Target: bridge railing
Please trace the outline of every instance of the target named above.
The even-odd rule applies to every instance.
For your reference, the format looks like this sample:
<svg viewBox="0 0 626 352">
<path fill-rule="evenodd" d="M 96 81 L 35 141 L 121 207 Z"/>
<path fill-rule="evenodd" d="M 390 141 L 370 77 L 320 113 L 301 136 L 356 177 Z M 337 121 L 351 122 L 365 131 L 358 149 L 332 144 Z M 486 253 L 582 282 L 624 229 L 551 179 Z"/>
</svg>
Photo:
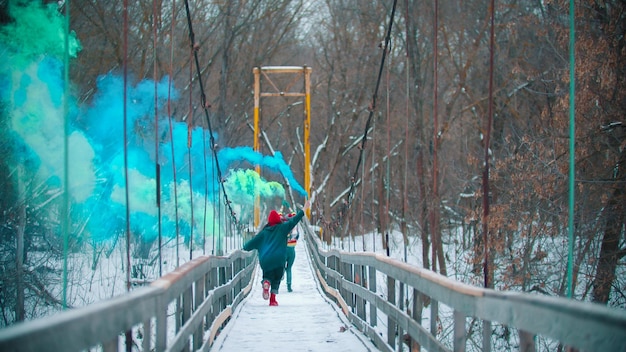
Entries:
<svg viewBox="0 0 626 352">
<path fill-rule="evenodd" d="M 227 321 L 236 307 L 251 289 L 256 260 L 253 252 L 236 251 L 226 257 L 206 256 L 196 258 L 158 279 L 148 286 L 135 289 L 126 294 L 87 306 L 62 312 L 52 316 L 22 323 L 0 330 L 0 351 L 78 351 L 96 348 L 105 351 L 118 351 L 124 344 L 124 337 L 128 331 L 133 338 L 134 350 L 178 351 L 199 350 L 208 351 L 216 335 Z"/>
<path fill-rule="evenodd" d="M 458 282 L 435 273 L 382 255 L 371 253 L 348 253 L 334 249 L 324 250 L 318 237 L 310 231 L 305 235 L 316 274 L 327 293 L 334 298 L 353 325 L 366 334 L 381 351 L 402 350 L 396 344 L 396 336 L 404 337 L 429 351 L 451 351 L 465 351 L 470 330 L 467 322 L 468 318 L 479 321 L 477 326 L 482 326 L 482 345 L 479 349 L 486 352 L 491 351 L 492 322 L 502 324 L 519 332 L 519 351 L 536 351 L 535 336 L 541 336 L 571 348 L 588 351 L 626 351 L 626 312 L 597 304 L 566 299 L 518 292 L 504 292 L 480 288 Z M 451 343 L 441 341 L 437 323 L 442 321 L 441 312 L 445 309 L 452 312 L 450 328 L 453 332 Z M 401 309 L 396 298 L 404 285 L 413 296 L 413 306 L 409 309 Z M 429 302 L 430 318 L 429 330 L 422 325 L 421 306 L 424 302 Z M 386 324 L 386 332 L 378 325 L 381 318 Z M 382 286 L 377 283 L 382 278 Z"/>
</svg>

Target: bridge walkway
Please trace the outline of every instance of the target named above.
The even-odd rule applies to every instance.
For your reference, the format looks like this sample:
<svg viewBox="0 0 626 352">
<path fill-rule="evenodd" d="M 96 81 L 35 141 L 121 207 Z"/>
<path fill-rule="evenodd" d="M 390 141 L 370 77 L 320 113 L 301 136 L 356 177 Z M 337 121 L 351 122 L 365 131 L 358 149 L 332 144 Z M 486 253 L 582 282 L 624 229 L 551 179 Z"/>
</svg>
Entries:
<svg viewBox="0 0 626 352">
<path fill-rule="evenodd" d="M 262 298 L 261 277 L 261 269 L 257 267 L 252 291 L 233 314 L 232 319 L 216 339 L 211 349 L 213 351 L 261 351 L 265 352 L 278 351 L 309 351 L 313 352 L 342 351 L 379 351 L 366 336 L 353 327 L 337 305 L 327 298 L 321 289 L 314 275 L 310 257 L 305 243 L 299 243 L 296 247 L 296 257 L 293 268 L 293 292 L 287 292 L 286 282 L 284 277 L 277 297 L 278 307 L 272 307 Z"/>
</svg>

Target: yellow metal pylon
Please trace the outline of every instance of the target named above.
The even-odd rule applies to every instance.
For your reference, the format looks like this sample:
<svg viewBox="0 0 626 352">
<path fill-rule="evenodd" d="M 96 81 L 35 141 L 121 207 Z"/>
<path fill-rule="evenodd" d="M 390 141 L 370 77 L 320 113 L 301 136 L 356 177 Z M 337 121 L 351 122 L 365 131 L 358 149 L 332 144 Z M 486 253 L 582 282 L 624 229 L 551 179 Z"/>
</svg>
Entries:
<svg viewBox="0 0 626 352">
<path fill-rule="evenodd" d="M 254 77 L 254 140 L 253 149 L 258 152 L 260 148 L 259 142 L 260 130 L 259 121 L 260 103 L 261 97 L 304 97 L 305 108 L 304 111 L 305 116 L 304 125 L 304 187 L 308 197 L 310 197 L 310 186 L 311 182 L 310 177 L 310 115 L 311 104 L 310 95 L 310 76 L 313 68 L 305 66 L 263 66 L 261 67 L 254 67 L 253 71 Z M 299 92 L 285 91 L 278 88 L 271 79 L 271 74 L 295 74 L 304 76 L 304 92 Z M 258 228 L 260 221 L 260 200 L 258 194 L 255 197 L 254 226 Z M 274 92 L 261 92 L 261 73 L 266 78 L 270 86 L 274 88 Z M 260 176 L 260 166 L 256 165 L 255 170 Z M 306 215 L 310 218 L 310 208 Z"/>
</svg>

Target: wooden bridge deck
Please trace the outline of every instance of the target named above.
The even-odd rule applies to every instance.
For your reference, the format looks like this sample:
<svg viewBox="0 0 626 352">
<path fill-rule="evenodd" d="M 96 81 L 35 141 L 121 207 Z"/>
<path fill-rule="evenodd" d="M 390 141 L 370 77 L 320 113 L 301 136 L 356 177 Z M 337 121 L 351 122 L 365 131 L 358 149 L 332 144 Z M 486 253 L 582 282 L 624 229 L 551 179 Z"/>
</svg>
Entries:
<svg viewBox="0 0 626 352">
<path fill-rule="evenodd" d="M 216 339 L 211 351 L 261 351 L 265 352 L 278 351 L 349 351 L 353 352 L 366 351 L 379 351 L 368 338 L 352 326 L 338 307 L 323 294 L 315 278 L 305 243 L 299 243 L 296 247 L 296 257 L 293 269 L 293 292 L 287 292 L 286 282 L 284 277 L 277 299 L 279 306 L 275 307 L 268 306 L 269 302 L 262 299 L 261 278 L 261 269 L 257 267 L 256 276 L 251 293 L 234 312 L 231 320 Z"/>
</svg>

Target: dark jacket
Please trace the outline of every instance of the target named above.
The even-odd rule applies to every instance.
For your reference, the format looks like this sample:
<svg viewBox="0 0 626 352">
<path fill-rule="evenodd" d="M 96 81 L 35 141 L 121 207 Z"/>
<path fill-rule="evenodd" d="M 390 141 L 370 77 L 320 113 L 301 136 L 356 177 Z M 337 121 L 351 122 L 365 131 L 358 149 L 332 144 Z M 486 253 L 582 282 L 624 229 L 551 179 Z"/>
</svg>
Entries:
<svg viewBox="0 0 626 352">
<path fill-rule="evenodd" d="M 286 259 L 287 243 L 291 231 L 304 216 L 304 212 L 301 210 L 295 215 L 284 222 L 273 226 L 266 225 L 257 235 L 244 244 L 243 250 L 250 251 L 255 249 L 258 250 L 260 266 L 264 270 L 270 270 L 284 267 Z"/>
</svg>

